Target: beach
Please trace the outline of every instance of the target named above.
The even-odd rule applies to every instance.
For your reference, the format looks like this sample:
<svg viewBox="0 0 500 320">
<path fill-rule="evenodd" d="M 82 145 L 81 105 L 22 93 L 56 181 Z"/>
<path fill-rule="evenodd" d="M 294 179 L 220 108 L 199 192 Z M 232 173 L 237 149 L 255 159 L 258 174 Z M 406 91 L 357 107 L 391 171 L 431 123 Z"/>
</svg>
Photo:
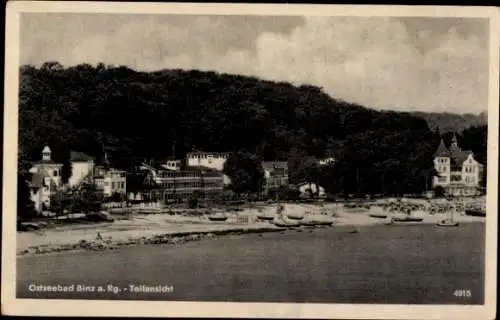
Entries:
<svg viewBox="0 0 500 320">
<path fill-rule="evenodd" d="M 270 232 L 278 232 L 284 230 L 267 221 L 259 221 L 258 216 L 275 214 L 276 205 L 262 205 L 254 208 L 245 208 L 238 212 L 225 213 L 228 219 L 222 222 L 209 220 L 208 215 L 193 216 L 178 214 L 133 214 L 117 219 L 113 223 L 108 222 L 87 224 L 69 224 L 41 230 L 28 232 L 18 232 L 16 242 L 17 255 L 27 255 L 76 250 L 92 250 L 115 249 L 122 246 L 153 243 L 179 242 L 229 233 Z M 388 212 L 378 206 L 373 206 L 369 209 L 350 209 L 338 204 L 324 204 L 323 209 L 329 214 L 325 215 L 318 213 L 318 206 L 311 204 L 285 204 L 285 210 L 287 214 L 304 215 L 304 219 L 321 220 L 327 219 L 333 221 L 333 228 L 341 226 L 355 227 L 379 225 L 386 223 L 390 217 L 404 216 L 404 214 Z M 418 224 L 435 224 L 439 221 L 448 218 L 448 214 L 437 214 L 431 215 L 421 211 L 411 215 L 424 219 Z M 454 218 L 458 223 L 484 222 L 485 218 L 467 216 L 455 213 Z M 387 214 L 387 219 L 373 218 L 373 214 Z M 102 239 L 96 242 L 98 234 Z"/>
</svg>

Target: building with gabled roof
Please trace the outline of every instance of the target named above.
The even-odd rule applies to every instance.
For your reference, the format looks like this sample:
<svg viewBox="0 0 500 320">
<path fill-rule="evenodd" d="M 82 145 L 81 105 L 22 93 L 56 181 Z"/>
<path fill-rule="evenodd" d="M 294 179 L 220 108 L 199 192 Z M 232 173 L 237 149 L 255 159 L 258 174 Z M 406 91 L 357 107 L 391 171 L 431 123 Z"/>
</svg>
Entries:
<svg viewBox="0 0 500 320">
<path fill-rule="evenodd" d="M 455 134 L 448 149 L 442 139 L 434 155 L 434 166 L 438 174 L 434 178 L 433 183 L 433 187 L 442 186 L 448 195 L 455 196 L 473 196 L 480 193 L 479 189 L 483 174 L 484 166 L 475 159 L 473 152 L 466 150 L 462 150 L 459 146 Z"/>
<path fill-rule="evenodd" d="M 95 159 L 92 157 L 82 152 L 74 151 L 70 151 L 70 161 L 72 169 L 71 176 L 68 181 L 69 187 L 74 187 L 79 185 L 86 181 L 90 182 L 93 181 L 93 173 L 95 165 Z"/>
</svg>

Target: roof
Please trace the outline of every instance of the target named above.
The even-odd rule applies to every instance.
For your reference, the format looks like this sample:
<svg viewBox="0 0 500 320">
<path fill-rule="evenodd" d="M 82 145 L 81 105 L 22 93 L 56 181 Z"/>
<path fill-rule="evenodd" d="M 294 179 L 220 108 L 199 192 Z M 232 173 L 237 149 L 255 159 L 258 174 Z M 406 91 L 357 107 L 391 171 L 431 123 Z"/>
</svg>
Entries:
<svg viewBox="0 0 500 320">
<path fill-rule="evenodd" d="M 462 165 L 469 155 L 473 154 L 473 152 L 466 150 L 462 150 L 458 145 L 457 141 L 456 136 L 453 136 L 451 146 L 447 149 L 442 139 L 433 157 L 450 157 L 452 165 Z"/>
<path fill-rule="evenodd" d="M 187 166 L 185 170 L 186 171 L 196 171 L 213 172 L 217 172 L 219 171 L 213 168 L 202 166 Z"/>
<path fill-rule="evenodd" d="M 450 157 L 450 153 L 448 149 L 446 147 L 443 140 L 441 140 L 441 141 L 435 153 L 434 152 L 434 157 Z"/>
<path fill-rule="evenodd" d="M 288 163 L 283 161 L 266 161 L 261 163 L 262 167 L 266 170 L 283 169 L 288 167 Z"/>
<path fill-rule="evenodd" d="M 49 147 L 47 146 L 45 146 L 42 151 L 42 153 L 50 153 L 51 151 Z"/>
<path fill-rule="evenodd" d="M 104 165 L 99 165 L 95 167 L 96 169 L 105 171 L 122 172 L 127 172 L 124 170 L 119 169 Z"/>
<path fill-rule="evenodd" d="M 152 170 L 156 172 L 163 172 L 176 171 L 174 170 L 169 169 L 164 165 L 166 164 L 161 162 L 155 161 L 150 161 L 148 162 L 144 162 L 138 165 L 138 167 L 145 167 L 149 169 L 147 170 Z"/>
<path fill-rule="evenodd" d="M 44 171 L 40 171 L 42 172 L 38 172 L 32 175 L 31 183 L 31 187 L 38 189 L 43 186 L 44 186 L 44 181 L 47 176 L 48 178 L 48 174 Z"/>
<path fill-rule="evenodd" d="M 34 161 L 30 163 L 34 166 L 44 164 L 58 166 L 63 166 L 63 164 L 61 163 L 56 162 L 52 160 L 41 160 L 37 161 Z"/>
<path fill-rule="evenodd" d="M 457 150 L 451 150 L 451 154 L 452 164 L 460 165 L 463 164 L 468 157 L 470 153 L 471 152 L 467 152 L 460 149 L 455 149 Z"/>
<path fill-rule="evenodd" d="M 82 152 L 75 151 L 71 151 L 70 154 L 70 161 L 73 162 L 83 162 L 94 161 L 94 158 Z"/>
</svg>

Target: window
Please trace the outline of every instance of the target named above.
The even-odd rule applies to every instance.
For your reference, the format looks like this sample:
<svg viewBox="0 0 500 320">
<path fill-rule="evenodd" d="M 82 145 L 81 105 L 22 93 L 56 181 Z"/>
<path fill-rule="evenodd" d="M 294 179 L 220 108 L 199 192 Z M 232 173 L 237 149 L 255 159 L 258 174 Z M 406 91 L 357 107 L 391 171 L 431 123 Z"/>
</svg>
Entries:
<svg viewBox="0 0 500 320">
<path fill-rule="evenodd" d="M 54 170 L 53 172 L 53 176 L 56 177 L 58 176 L 58 170 Z"/>
<path fill-rule="evenodd" d="M 124 189 L 125 187 L 125 183 L 123 182 L 121 182 L 121 189 Z"/>
</svg>

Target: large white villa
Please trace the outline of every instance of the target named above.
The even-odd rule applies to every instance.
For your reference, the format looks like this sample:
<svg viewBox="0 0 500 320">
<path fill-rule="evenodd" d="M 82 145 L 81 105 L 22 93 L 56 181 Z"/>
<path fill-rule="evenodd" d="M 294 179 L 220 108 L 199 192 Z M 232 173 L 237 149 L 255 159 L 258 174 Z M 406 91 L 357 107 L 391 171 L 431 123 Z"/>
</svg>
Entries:
<svg viewBox="0 0 500 320">
<path fill-rule="evenodd" d="M 474 154 L 470 151 L 463 151 L 458 145 L 456 136 L 454 136 L 448 149 L 442 140 L 434 155 L 434 165 L 438 175 L 434 177 L 433 183 L 433 187 L 442 186 L 447 194 L 453 196 L 472 196 L 480 194 L 479 188 L 481 184 L 481 180 L 483 175 L 484 166 L 474 158 Z"/>
</svg>

